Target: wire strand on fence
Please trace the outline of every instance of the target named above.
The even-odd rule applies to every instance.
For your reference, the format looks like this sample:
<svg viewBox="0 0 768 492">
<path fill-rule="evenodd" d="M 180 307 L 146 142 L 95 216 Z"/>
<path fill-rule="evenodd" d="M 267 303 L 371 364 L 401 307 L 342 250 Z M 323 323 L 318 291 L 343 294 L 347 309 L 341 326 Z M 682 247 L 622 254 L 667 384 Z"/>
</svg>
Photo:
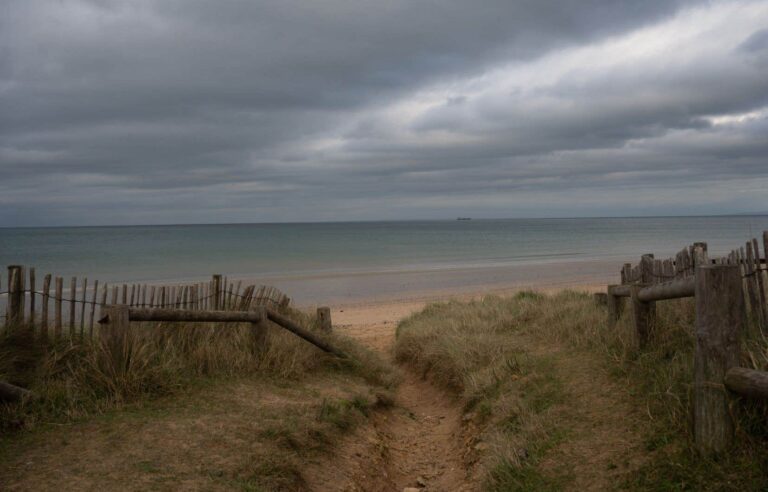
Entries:
<svg viewBox="0 0 768 492">
<path fill-rule="evenodd" d="M 77 304 L 95 305 L 98 306 L 102 305 L 102 302 L 86 301 L 79 299 L 65 298 L 67 297 L 58 298 L 49 294 L 50 299 L 59 300 L 62 302 L 73 302 Z M 161 303 L 156 306 L 160 307 L 176 307 L 191 304 L 190 301 L 180 301 L 178 302 Z M 35 291 L 26 289 L 19 291 L 22 294 L 34 294 L 42 296 L 46 294 L 44 292 L 35 290 Z M 253 296 L 244 296 L 240 294 L 232 293 L 228 295 L 242 299 L 257 299 Z M 209 295 L 197 298 L 197 302 L 209 299 L 214 298 L 215 294 L 209 294 Z M 10 293 L 8 292 L 0 292 L 0 295 Z"/>
</svg>

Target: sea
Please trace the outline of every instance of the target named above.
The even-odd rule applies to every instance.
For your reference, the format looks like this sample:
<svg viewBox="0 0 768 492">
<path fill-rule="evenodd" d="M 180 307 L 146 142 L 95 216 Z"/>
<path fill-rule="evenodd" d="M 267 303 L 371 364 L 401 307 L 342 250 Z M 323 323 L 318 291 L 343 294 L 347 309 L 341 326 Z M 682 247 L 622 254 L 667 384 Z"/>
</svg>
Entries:
<svg viewBox="0 0 768 492">
<path fill-rule="evenodd" d="M 642 253 L 654 253 L 658 259 L 672 255 L 684 246 L 699 241 L 707 242 L 711 255 L 725 253 L 768 230 L 768 215 L 744 215 L 738 216 L 532 219 L 495 219 L 312 223 L 0 228 L 0 266 L 18 264 L 35 267 L 38 276 L 48 273 L 66 278 L 77 276 L 107 282 L 175 283 L 205 281 L 215 272 L 236 279 L 278 286 L 303 303 L 336 302 L 426 294 L 468 291 L 483 286 L 502 287 L 509 285 L 565 284 L 580 279 L 586 282 L 605 282 L 616 276 L 623 261 L 636 261 Z M 0 269 L 5 288 L 6 273 Z"/>
</svg>

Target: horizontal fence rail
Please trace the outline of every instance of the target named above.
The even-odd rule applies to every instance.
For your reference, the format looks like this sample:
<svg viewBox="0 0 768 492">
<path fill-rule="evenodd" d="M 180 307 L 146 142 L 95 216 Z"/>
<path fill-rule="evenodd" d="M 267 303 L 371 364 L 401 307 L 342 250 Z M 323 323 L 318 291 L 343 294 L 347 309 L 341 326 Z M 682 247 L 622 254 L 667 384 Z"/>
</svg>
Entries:
<svg viewBox="0 0 768 492">
<path fill-rule="evenodd" d="M 693 420 L 695 446 L 703 453 L 723 452 L 733 440 L 734 428 L 728 391 L 739 396 L 754 398 L 768 398 L 768 371 L 740 367 L 741 347 L 741 335 L 750 321 L 755 322 L 765 341 L 768 328 L 768 272 L 766 268 L 766 252 L 768 248 L 768 230 L 762 234 L 763 249 L 762 257 L 758 240 L 754 238 L 724 256 L 709 258 L 706 242 L 699 242 L 682 249 L 672 258 L 660 260 L 649 254 L 643 255 L 637 264 L 625 263 L 620 270 L 621 283 L 607 286 L 607 294 L 596 294 L 596 301 L 607 306 L 609 327 L 615 327 L 624 310 L 624 299 L 629 297 L 632 308 L 632 319 L 637 340 L 641 349 L 648 344 L 656 328 L 656 301 L 694 297 L 696 310 L 695 337 Z"/>
<path fill-rule="evenodd" d="M 103 311 L 103 317 L 99 320 L 100 324 L 105 325 L 109 337 L 120 340 L 129 330 L 128 324 L 133 321 L 154 322 L 209 322 L 224 323 L 229 322 L 254 324 L 257 328 L 266 321 L 270 321 L 323 350 L 340 358 L 349 358 L 345 353 L 288 318 L 272 310 L 262 307 L 252 311 L 204 311 L 134 308 L 123 305 L 107 305 Z"/>
</svg>

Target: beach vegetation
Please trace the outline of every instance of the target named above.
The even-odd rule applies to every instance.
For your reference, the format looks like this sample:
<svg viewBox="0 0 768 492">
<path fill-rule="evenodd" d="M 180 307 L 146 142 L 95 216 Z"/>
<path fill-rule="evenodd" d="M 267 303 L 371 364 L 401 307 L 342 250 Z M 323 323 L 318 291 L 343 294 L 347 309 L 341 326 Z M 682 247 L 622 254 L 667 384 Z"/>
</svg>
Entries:
<svg viewBox="0 0 768 492">
<path fill-rule="evenodd" d="M 181 434 L 187 424 L 190 443 L 204 435 L 197 422 L 214 419 L 214 426 L 223 437 L 244 427 L 250 430 L 247 442 L 239 443 L 236 433 L 231 445 L 238 460 L 221 465 L 220 471 L 196 471 L 195 479 L 205 486 L 224 485 L 250 490 L 303 490 L 302 462 L 328 450 L 342 436 L 368 417 L 371 408 L 392 403 L 390 393 L 396 382 L 393 370 L 380 356 L 348 338 L 334 334 L 315 332 L 352 356 L 346 361 L 327 354 L 276 325 L 267 327 L 265 336 L 255 337 L 252 324 L 132 323 L 129 337 L 118 358 L 96 339 L 75 337 L 43 343 L 25 326 L 14 327 L 0 341 L 0 379 L 30 389 L 36 396 L 17 403 L 0 405 L 0 456 L 11 457 L 27 447 L 44 442 L 49 435 L 61 432 L 62 426 L 91 422 L 109 435 L 128 423 L 155 426 L 171 425 Z M 181 480 L 181 473 L 143 459 L 131 469 L 153 480 Z M 283 313 L 309 330 L 317 323 L 313 316 L 290 308 Z"/>
<path fill-rule="evenodd" d="M 396 357 L 447 390 L 462 397 L 477 441 L 482 442 L 480 458 L 487 490 L 555 490 L 580 484 L 594 485 L 599 475 L 611 477 L 609 488 L 637 490 L 765 490 L 768 486 L 768 406 L 763 402 L 741 400 L 733 405 L 737 426 L 736 444 L 726 454 L 713 458 L 700 457 L 692 447 L 691 411 L 694 334 L 694 312 L 692 299 L 658 302 L 658 324 L 648 347 L 640 351 L 633 332 L 629 306 L 615 329 L 608 329 L 605 307 L 597 305 L 590 294 L 566 291 L 551 295 L 526 292 L 507 298 L 491 296 L 469 302 L 435 303 L 401 322 L 397 330 Z M 753 324 L 744 336 L 743 366 L 764 369 L 768 366 L 768 352 L 763 337 Z M 610 439 L 598 440 L 601 431 L 608 435 L 626 432 L 617 442 L 630 441 L 612 450 Z"/>
</svg>

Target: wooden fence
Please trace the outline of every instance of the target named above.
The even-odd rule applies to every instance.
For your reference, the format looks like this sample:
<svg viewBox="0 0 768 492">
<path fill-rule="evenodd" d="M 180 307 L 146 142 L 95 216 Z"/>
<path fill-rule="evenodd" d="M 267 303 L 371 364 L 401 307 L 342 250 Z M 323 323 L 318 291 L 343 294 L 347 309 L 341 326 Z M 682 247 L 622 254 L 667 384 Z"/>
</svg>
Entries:
<svg viewBox="0 0 768 492">
<path fill-rule="evenodd" d="M 346 354 L 321 337 L 299 325 L 280 313 L 290 303 L 290 299 L 276 287 L 249 285 L 241 290 L 242 282 L 228 282 L 226 277 L 214 274 L 210 282 L 167 286 L 140 284 L 100 285 L 97 280 L 90 291 L 85 277 L 80 283 L 73 276 L 68 293 L 63 288 L 63 277 L 54 277 L 55 291 L 51 292 L 51 274 L 44 277 L 42 289 L 36 289 L 35 269 L 13 265 L 8 267 L 8 289 L 1 293 L 7 296 L 5 320 L 5 331 L 23 329 L 45 343 L 52 335 L 55 340 L 63 339 L 66 320 L 69 341 L 86 337 L 93 337 L 95 325 L 99 327 L 97 333 L 99 340 L 118 360 L 131 322 L 182 322 L 249 323 L 253 325 L 256 338 L 265 334 L 266 323 L 270 322 L 313 344 L 322 350 L 341 358 L 348 358 Z M 0 402 L 12 402 L 35 397 L 30 391 L 0 380 Z M 317 329 L 326 332 L 331 331 L 330 308 L 320 307 L 317 311 Z M 53 304 L 53 318 L 49 315 Z"/>
<path fill-rule="evenodd" d="M 90 286 L 87 278 L 72 277 L 65 291 L 63 278 L 46 274 L 39 285 L 35 269 L 17 265 L 8 266 L 7 289 L 0 294 L 6 296 L 5 328 L 18 325 L 27 325 L 32 329 L 37 329 L 42 337 L 61 338 L 65 333 L 71 336 L 93 336 L 97 316 L 96 307 L 118 304 L 138 308 L 170 308 L 197 311 L 246 311 L 256 306 L 287 307 L 291 300 L 276 287 L 249 285 L 243 286 L 242 281 L 232 282 L 221 275 L 213 275 L 209 282 L 176 285 L 120 284 L 99 283 L 98 279 Z"/>
<path fill-rule="evenodd" d="M 734 425 L 730 409 L 733 395 L 755 398 L 768 398 L 768 372 L 739 367 L 741 352 L 741 339 L 748 322 L 754 322 L 765 338 L 768 328 L 768 306 L 766 302 L 768 283 L 765 254 L 768 249 L 768 230 L 763 235 L 763 253 L 762 257 L 757 239 L 752 239 L 723 257 L 709 258 L 706 243 L 696 243 L 683 249 L 672 258 L 660 260 L 649 254 L 643 255 L 637 265 L 624 264 L 620 272 L 621 284 L 607 286 L 608 325 L 614 327 L 623 310 L 624 298 L 630 298 L 634 326 L 641 349 L 651 343 L 656 324 L 656 301 L 679 298 L 694 297 L 696 314 L 695 333 L 693 420 L 695 445 L 702 453 L 715 453 L 723 451 L 733 441 Z"/>
</svg>

